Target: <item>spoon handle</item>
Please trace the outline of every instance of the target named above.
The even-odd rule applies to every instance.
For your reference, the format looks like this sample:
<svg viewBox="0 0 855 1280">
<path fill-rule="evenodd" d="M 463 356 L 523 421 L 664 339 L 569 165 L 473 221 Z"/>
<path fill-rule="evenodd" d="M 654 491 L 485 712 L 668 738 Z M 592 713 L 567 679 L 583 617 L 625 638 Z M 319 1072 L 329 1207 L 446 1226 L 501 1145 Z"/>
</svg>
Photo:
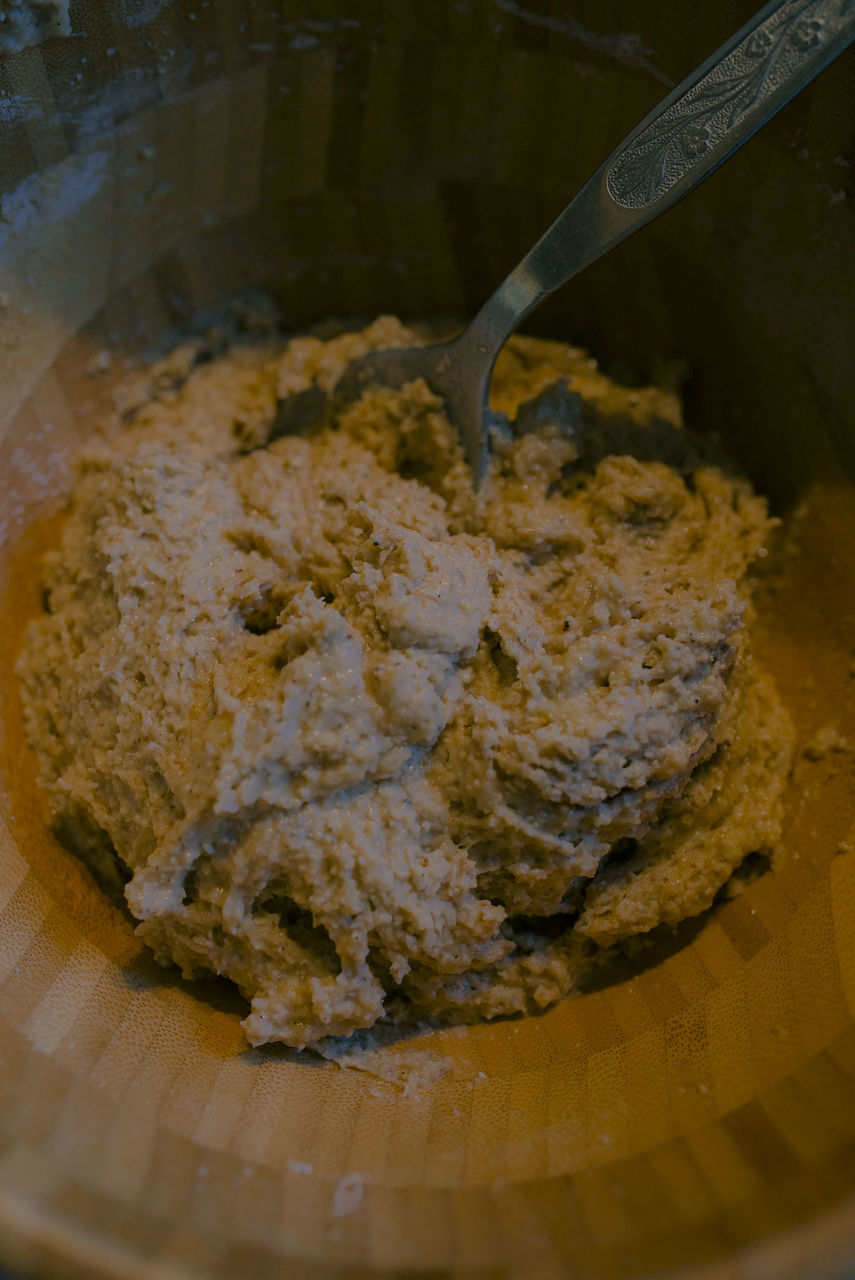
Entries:
<svg viewBox="0 0 855 1280">
<path fill-rule="evenodd" d="M 605 182 L 610 198 L 624 209 L 662 211 L 692 189 L 747 140 L 855 38 L 855 0 L 786 0 L 769 4 L 663 102 L 614 153 L 605 166 Z"/>
<path fill-rule="evenodd" d="M 679 85 L 628 135 L 482 308 L 470 327 L 468 340 L 489 360 L 524 317 L 561 284 L 688 194 L 855 39 L 855 0 L 773 0 Z"/>
</svg>

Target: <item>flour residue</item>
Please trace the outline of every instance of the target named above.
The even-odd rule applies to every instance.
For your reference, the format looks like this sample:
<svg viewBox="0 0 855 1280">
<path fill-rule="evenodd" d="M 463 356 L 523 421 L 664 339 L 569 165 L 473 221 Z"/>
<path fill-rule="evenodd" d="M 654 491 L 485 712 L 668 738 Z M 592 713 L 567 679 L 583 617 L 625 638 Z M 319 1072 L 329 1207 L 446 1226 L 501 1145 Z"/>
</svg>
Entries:
<svg viewBox="0 0 855 1280">
<path fill-rule="evenodd" d="M 72 34 L 69 12 L 69 0 L 10 0 L 0 8 L 0 54 L 15 54 L 55 37 L 66 37 Z"/>
<path fill-rule="evenodd" d="M 79 141 L 88 141 L 106 133 L 125 119 L 155 102 L 162 90 L 157 71 L 135 66 L 119 73 L 103 87 L 76 100 L 59 112 L 59 120 L 73 129 Z"/>
<path fill-rule="evenodd" d="M 60 221 L 73 215 L 94 197 L 106 180 L 107 154 L 99 150 L 82 156 L 74 156 L 44 174 L 35 174 L 26 179 L 13 191 L 0 198 L 0 247 L 10 238 Z"/>
<path fill-rule="evenodd" d="M 150 24 L 173 0 L 120 0 L 120 10 L 122 19 L 126 25 L 132 28 L 138 28 Z"/>
<path fill-rule="evenodd" d="M 362 1200 L 364 1191 L 364 1185 L 361 1175 L 355 1173 L 342 1177 L 337 1184 L 333 1198 L 332 1212 L 334 1217 L 343 1217 L 354 1213 L 358 1208 Z"/>
<path fill-rule="evenodd" d="M 651 51 L 638 33 L 618 33 L 611 35 L 601 35 L 590 30 L 576 19 L 569 16 L 558 17 L 534 12 L 525 8 L 515 0 L 493 0 L 497 8 L 533 26 L 541 27 L 610 57 L 623 64 L 645 70 L 661 83 L 671 88 L 673 81 L 650 60 Z"/>
<path fill-rule="evenodd" d="M 39 118 L 42 114 L 41 109 L 35 101 L 27 95 L 22 93 L 0 93 L 0 125 L 21 123 Z"/>
</svg>

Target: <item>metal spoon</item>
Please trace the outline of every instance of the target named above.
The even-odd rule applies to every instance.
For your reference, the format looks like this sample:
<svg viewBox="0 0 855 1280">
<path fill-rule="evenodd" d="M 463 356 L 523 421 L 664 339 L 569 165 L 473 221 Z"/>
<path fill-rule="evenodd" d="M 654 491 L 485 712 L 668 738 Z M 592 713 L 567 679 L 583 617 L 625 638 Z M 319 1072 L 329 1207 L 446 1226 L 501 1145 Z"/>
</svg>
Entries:
<svg viewBox="0 0 855 1280">
<path fill-rule="evenodd" d="M 625 139 L 487 301 L 469 325 L 452 341 L 428 347 L 389 350 L 370 354 L 353 363 L 336 386 L 337 399 L 354 399 L 372 382 L 397 387 L 421 377 L 445 400 L 448 414 L 458 430 L 476 483 L 484 476 L 488 453 L 488 393 L 493 367 L 502 345 L 525 317 L 560 285 L 687 195 L 855 39 L 855 0 L 773 0 L 675 89 Z"/>
</svg>

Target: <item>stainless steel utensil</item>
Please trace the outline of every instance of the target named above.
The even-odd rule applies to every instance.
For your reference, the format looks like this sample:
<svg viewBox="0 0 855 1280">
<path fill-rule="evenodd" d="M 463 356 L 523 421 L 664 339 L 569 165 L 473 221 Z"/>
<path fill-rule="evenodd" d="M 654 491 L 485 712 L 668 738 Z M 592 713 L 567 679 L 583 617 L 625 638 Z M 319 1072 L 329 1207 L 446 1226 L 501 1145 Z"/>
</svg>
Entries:
<svg viewBox="0 0 855 1280">
<path fill-rule="evenodd" d="M 526 316 L 564 282 L 690 193 L 855 39 L 855 0 L 773 0 L 676 88 L 622 142 L 490 298 L 459 336 L 441 345 L 374 352 L 351 365 L 335 388 L 337 397 L 350 400 L 373 382 L 396 387 L 421 377 L 444 399 L 450 417 L 459 431 L 476 483 L 484 476 L 488 449 L 488 393 L 492 370 L 501 347 Z"/>
</svg>

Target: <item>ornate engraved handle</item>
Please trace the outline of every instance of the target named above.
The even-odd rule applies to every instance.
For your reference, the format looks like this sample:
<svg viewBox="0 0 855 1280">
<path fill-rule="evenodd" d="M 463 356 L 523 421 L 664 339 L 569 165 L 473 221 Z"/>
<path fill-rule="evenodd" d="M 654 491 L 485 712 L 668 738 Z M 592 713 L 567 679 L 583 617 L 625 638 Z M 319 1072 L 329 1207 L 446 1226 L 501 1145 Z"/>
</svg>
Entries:
<svg viewBox="0 0 855 1280">
<path fill-rule="evenodd" d="M 617 204 L 628 209 L 642 209 L 655 203 L 675 186 L 696 185 L 827 64 L 855 35 L 855 0 L 786 0 L 768 5 L 648 117 L 612 157 L 605 172 L 608 193 Z"/>
</svg>

